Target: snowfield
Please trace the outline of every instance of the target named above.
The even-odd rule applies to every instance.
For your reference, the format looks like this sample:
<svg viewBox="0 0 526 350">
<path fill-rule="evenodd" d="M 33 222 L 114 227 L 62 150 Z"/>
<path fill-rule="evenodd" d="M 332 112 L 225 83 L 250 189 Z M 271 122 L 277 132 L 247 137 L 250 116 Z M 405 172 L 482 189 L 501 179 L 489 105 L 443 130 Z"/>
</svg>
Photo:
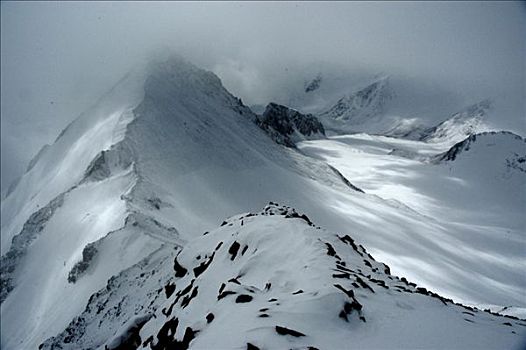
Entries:
<svg viewBox="0 0 526 350">
<path fill-rule="evenodd" d="M 486 297 L 490 293 L 495 304 L 508 307 L 508 311 L 522 317 L 526 317 L 526 301 L 524 294 L 526 287 L 526 235 L 526 218 L 523 213 L 526 206 L 526 169 L 525 165 L 526 141 L 513 133 L 480 133 L 458 152 L 455 160 L 440 159 L 450 145 L 441 143 L 429 143 L 363 134 L 333 137 L 328 140 L 305 141 L 298 145 L 299 149 L 310 156 L 325 160 L 367 193 L 373 194 L 404 207 L 408 207 L 423 215 L 438 228 L 432 242 L 426 242 L 424 236 L 429 237 L 429 228 L 424 235 L 412 239 L 422 239 L 421 246 L 429 245 L 429 258 L 443 248 L 453 260 L 445 261 L 437 257 L 424 265 L 413 257 L 387 256 L 381 251 L 382 260 L 388 262 L 397 273 L 408 276 L 429 288 L 459 301 L 473 305 L 492 304 Z M 429 276 L 430 271 L 442 268 L 448 281 Z M 366 246 L 376 247 L 375 243 L 369 243 L 367 237 L 362 238 Z M 455 275 L 459 285 L 454 286 Z"/>
<path fill-rule="evenodd" d="M 266 130 L 258 116 L 224 88 L 218 77 L 176 57 L 130 73 L 96 104 L 67 127 L 54 143 L 43 149 L 2 203 L 1 312 L 1 345 L 2 349 L 66 348 L 70 349 L 126 346 L 219 348 L 349 348 L 423 348 L 518 348 L 525 337 L 525 321 L 453 304 L 460 302 L 526 318 L 525 280 L 525 146 L 524 139 L 509 133 L 479 135 L 452 149 L 451 139 L 429 143 L 362 134 L 299 142 L 297 148 L 280 146 L 268 133 L 295 115 L 294 133 L 307 124 L 318 127 L 315 117 L 289 112 L 280 114 Z M 257 212 L 269 202 L 283 203 L 291 207 L 271 205 L 257 216 L 237 213 Z M 391 271 L 371 257 L 388 264 Z"/>
</svg>

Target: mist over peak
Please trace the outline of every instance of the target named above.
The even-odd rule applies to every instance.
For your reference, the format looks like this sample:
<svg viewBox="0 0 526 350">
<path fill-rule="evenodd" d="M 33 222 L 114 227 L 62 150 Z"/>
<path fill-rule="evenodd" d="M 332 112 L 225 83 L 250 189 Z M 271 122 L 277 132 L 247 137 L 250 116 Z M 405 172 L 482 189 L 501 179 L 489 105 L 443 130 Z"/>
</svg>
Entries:
<svg viewBox="0 0 526 350">
<path fill-rule="evenodd" d="M 498 122 L 520 133 L 524 133 L 524 123 L 519 120 L 524 114 L 524 65 L 525 45 L 521 35 L 526 29 L 524 6 L 517 3 L 330 3 L 219 3 L 209 4 L 187 3 L 37 3 L 7 2 L 1 4 L 2 28 L 2 189 L 24 170 L 27 163 L 43 144 L 50 143 L 63 128 L 136 64 L 164 51 L 174 51 L 182 54 L 190 61 L 217 74 L 227 89 L 250 105 L 276 101 L 298 109 L 299 105 L 294 103 L 304 91 L 304 84 L 320 73 L 324 79 L 317 92 L 329 87 L 332 74 L 334 83 L 348 92 L 380 72 L 420 80 L 445 88 L 462 100 L 464 106 L 494 95 L 500 101 Z M 305 107 L 305 112 L 311 112 L 327 99 L 321 94 Z M 27 141 L 23 150 L 16 145 L 20 137 Z M 352 84 L 344 76 L 353 71 Z"/>
</svg>

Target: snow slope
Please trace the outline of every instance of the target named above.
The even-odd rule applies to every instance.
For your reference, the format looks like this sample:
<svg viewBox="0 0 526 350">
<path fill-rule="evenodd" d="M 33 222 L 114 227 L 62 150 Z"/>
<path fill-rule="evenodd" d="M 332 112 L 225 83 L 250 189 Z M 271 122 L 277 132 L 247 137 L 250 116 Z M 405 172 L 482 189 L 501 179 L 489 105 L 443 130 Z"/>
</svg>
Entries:
<svg viewBox="0 0 526 350">
<path fill-rule="evenodd" d="M 140 300 L 151 295 L 142 290 L 143 285 L 155 286 L 155 280 L 134 277 L 138 261 L 161 261 L 235 213 L 257 210 L 270 201 L 285 202 L 306 213 L 322 226 L 334 232 L 350 232 L 358 242 L 365 244 L 374 255 L 389 263 L 392 269 L 426 286 L 437 286 L 436 291 L 467 301 L 503 306 L 522 305 L 521 285 L 516 283 L 516 267 L 496 277 L 495 269 L 485 269 L 479 265 L 467 264 L 465 250 L 460 249 L 457 234 L 466 232 L 440 223 L 397 202 L 391 202 L 356 190 L 352 177 L 345 178 L 324 162 L 276 144 L 256 123 L 258 117 L 228 92 L 214 74 L 200 69 L 178 58 L 153 63 L 127 77 L 93 107 L 69 126 L 53 145 L 46 148 L 2 204 L 2 287 L 10 286 L 1 307 L 1 345 L 3 349 L 34 348 L 46 339 L 62 332 L 74 317 L 82 314 L 88 300 L 98 300 L 109 292 L 117 298 L 128 320 L 143 311 L 150 312 L 148 305 L 136 308 L 137 303 L 126 304 L 126 300 Z M 100 341 L 115 335 L 122 324 L 106 321 L 103 333 L 98 335 Z M 500 251 L 488 245 L 487 260 L 493 262 Z M 102 304 L 100 313 L 123 320 Z M 124 276 L 116 286 L 105 283 L 113 276 Z M 503 258 L 499 268 L 515 262 L 515 255 L 508 260 Z M 125 326 L 132 328 L 144 321 L 140 318 Z M 521 248 L 517 244 L 513 254 Z"/>
<path fill-rule="evenodd" d="M 319 349 L 372 348 L 445 348 L 449 349 L 518 348 L 525 343 L 526 322 L 454 304 L 449 300 L 405 280 L 391 275 L 388 267 L 377 261 L 348 235 L 329 232 L 313 224 L 308 217 L 290 208 L 270 203 L 261 213 L 237 215 L 223 222 L 220 227 L 192 241 L 176 255 L 163 260 L 154 259 L 137 267 L 134 280 L 127 274 L 116 278 L 88 304 L 85 311 L 60 335 L 47 341 L 44 350 L 55 346 L 66 349 L 105 347 L 114 349 L 125 345 L 153 349 L 315 348 Z M 114 287 L 130 280 L 141 285 L 142 298 L 122 299 L 113 293 Z M 106 324 L 108 316 L 122 325 L 120 332 L 106 342 L 98 335 L 106 332 L 105 327 L 93 327 L 98 324 Z M 112 306 L 117 303 L 120 316 L 104 315 L 97 311 L 101 304 L 108 303 Z M 130 322 L 131 310 L 134 306 L 141 311 Z M 108 325 L 115 328 L 115 322 Z M 91 327 L 92 333 L 85 332 Z"/>
<path fill-rule="evenodd" d="M 526 173 L 521 169 L 526 152 L 524 139 L 514 134 L 502 132 L 473 136 L 457 146 L 456 159 L 452 160 L 453 151 L 444 152 L 444 144 L 428 143 L 361 134 L 335 137 L 329 140 L 307 141 L 297 145 L 303 152 L 325 160 L 364 191 L 411 208 L 425 216 L 437 229 L 431 254 L 440 247 L 446 250 L 450 260 L 436 259 L 425 267 L 418 278 L 414 275 L 423 262 L 408 258 L 381 258 L 393 264 L 394 271 L 402 265 L 404 273 L 411 273 L 413 278 L 427 287 L 460 301 L 471 304 L 493 304 L 482 301 L 489 296 L 500 305 L 518 307 L 517 314 L 525 316 L 526 300 L 523 293 L 526 288 L 526 278 L 523 272 L 526 268 L 525 252 L 526 248 L 526 221 L 524 217 L 526 185 Z M 432 271 L 442 270 L 444 275 L 449 275 L 447 280 L 425 277 L 425 269 Z M 459 289 L 451 284 L 458 277 Z M 376 246 L 365 239 L 366 246 Z M 430 244 L 421 240 L 422 245 Z"/>
<path fill-rule="evenodd" d="M 394 95 L 389 83 L 389 77 L 384 77 L 353 93 L 340 98 L 332 107 L 318 114 L 318 118 L 322 121 L 328 130 L 341 134 L 362 131 L 371 131 L 383 129 L 393 121 L 386 118 L 385 113 L 388 106 Z"/>
<path fill-rule="evenodd" d="M 485 124 L 488 113 L 492 108 L 491 100 L 484 100 L 476 104 L 470 106 L 454 115 L 432 128 L 426 131 L 421 137 L 422 140 L 429 142 L 446 142 L 453 144 L 461 141 L 471 135 L 482 132 L 488 131 L 489 127 Z"/>
</svg>

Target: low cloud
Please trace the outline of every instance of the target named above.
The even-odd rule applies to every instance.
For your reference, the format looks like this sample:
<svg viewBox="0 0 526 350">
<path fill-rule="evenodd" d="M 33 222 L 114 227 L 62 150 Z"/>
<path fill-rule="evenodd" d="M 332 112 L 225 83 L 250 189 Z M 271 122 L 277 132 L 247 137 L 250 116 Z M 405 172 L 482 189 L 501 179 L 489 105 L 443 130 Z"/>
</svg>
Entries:
<svg viewBox="0 0 526 350">
<path fill-rule="evenodd" d="M 92 104 L 133 66 L 162 50 L 178 52 L 199 65 L 214 71 L 222 78 L 226 87 L 248 104 L 261 104 L 284 96 L 321 71 L 348 77 L 357 85 L 379 73 L 411 78 L 448 89 L 464 104 L 493 96 L 500 98 L 503 108 L 502 125 L 524 132 L 524 125 L 526 8 L 524 4 L 508 2 L 322 2 L 216 2 L 202 3 L 154 2 L 1 2 L 1 99 L 1 120 L 2 190 L 23 171 L 28 161 L 44 143 L 51 143 L 64 126 Z"/>
</svg>

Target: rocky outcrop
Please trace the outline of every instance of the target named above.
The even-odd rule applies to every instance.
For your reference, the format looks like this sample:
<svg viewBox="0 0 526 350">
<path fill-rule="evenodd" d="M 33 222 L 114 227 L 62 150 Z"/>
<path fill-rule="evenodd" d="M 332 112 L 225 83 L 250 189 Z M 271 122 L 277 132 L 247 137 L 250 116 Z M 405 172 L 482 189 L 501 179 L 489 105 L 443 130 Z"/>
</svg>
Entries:
<svg viewBox="0 0 526 350">
<path fill-rule="evenodd" d="M 319 89 L 322 79 L 322 78 L 321 74 L 318 74 L 315 78 L 305 85 L 305 93 L 308 93 L 316 90 Z"/>
<path fill-rule="evenodd" d="M 65 194 L 61 194 L 54 199 L 48 204 L 31 215 L 24 225 L 20 233 L 13 237 L 12 244 L 8 252 L 0 258 L 0 285 L 1 289 L 0 296 L 0 304 L 5 300 L 14 287 L 13 279 L 13 275 L 20 261 L 25 254 L 28 248 L 31 244 L 40 234 L 57 209 L 62 206 Z"/>
<path fill-rule="evenodd" d="M 311 114 L 303 114 L 295 110 L 289 108 L 285 106 L 274 103 L 269 103 L 261 117 L 257 119 L 257 124 L 270 135 L 271 138 L 279 144 L 289 147 L 295 147 L 295 143 L 301 140 L 322 137 L 326 134 L 323 126 L 317 118 Z"/>
</svg>

